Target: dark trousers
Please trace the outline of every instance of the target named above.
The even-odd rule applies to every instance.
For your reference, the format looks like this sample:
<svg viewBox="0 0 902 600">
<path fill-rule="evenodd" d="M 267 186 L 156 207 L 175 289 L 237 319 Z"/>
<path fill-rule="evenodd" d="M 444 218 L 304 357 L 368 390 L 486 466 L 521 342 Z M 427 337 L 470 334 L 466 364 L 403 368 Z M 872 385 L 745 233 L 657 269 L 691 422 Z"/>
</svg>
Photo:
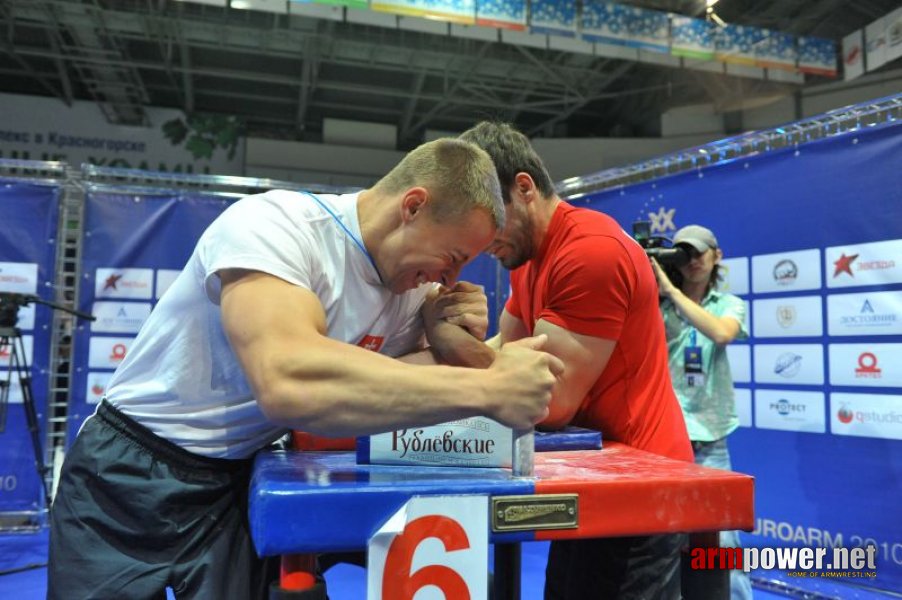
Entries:
<svg viewBox="0 0 902 600">
<path fill-rule="evenodd" d="M 681 548 L 687 542 L 684 533 L 641 537 L 590 539 L 551 542 L 546 574 L 545 600 L 680 600 L 680 572 Z"/>
<path fill-rule="evenodd" d="M 52 510 L 48 575 L 48 599 L 58 600 L 165 599 L 165 587 L 171 587 L 178 599 L 235 599 L 266 598 L 269 581 L 277 575 L 277 562 L 258 559 L 251 543 L 247 518 L 247 499 L 251 460 L 211 459 L 194 455 L 159 437 L 104 402 L 96 415 L 88 420 L 66 457 Z"/>
</svg>

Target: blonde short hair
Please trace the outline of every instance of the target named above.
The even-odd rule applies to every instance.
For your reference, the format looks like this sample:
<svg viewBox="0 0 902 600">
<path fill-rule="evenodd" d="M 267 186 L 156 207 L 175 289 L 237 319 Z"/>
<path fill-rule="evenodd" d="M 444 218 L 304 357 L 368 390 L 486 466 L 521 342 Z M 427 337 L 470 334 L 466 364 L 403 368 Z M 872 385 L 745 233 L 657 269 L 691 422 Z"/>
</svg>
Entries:
<svg viewBox="0 0 902 600">
<path fill-rule="evenodd" d="M 505 216 L 500 185 L 494 164 L 487 153 L 473 143 L 453 138 L 442 138 L 424 144 L 409 152 L 400 163 L 396 166 L 375 185 L 373 189 L 386 194 L 399 194 L 413 187 L 421 186 L 429 190 L 431 197 L 431 214 L 438 223 L 452 221 L 463 217 L 475 209 L 486 210 L 491 217 L 497 230 L 503 229 Z"/>
</svg>

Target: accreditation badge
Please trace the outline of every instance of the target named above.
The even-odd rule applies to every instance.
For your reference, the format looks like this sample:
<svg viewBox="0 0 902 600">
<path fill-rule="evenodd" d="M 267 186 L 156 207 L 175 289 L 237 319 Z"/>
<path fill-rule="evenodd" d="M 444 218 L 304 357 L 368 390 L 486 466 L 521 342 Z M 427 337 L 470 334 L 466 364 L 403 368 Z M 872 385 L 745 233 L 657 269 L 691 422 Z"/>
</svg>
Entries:
<svg viewBox="0 0 902 600">
<path fill-rule="evenodd" d="M 694 346 L 685 347 L 684 354 L 684 368 L 687 384 L 691 387 L 703 387 L 705 384 L 705 376 L 702 370 L 702 352 L 700 347 Z"/>
</svg>

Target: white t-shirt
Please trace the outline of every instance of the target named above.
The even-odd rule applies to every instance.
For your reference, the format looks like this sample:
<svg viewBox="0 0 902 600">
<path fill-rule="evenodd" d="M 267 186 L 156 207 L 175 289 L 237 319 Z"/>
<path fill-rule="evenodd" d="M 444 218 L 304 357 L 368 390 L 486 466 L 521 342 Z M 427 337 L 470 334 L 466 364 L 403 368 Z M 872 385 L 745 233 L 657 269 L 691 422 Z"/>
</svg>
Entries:
<svg viewBox="0 0 902 600">
<path fill-rule="evenodd" d="M 418 348 L 423 337 L 419 311 L 430 285 L 396 296 L 380 284 L 378 273 L 358 242 L 362 242 L 357 213 L 357 194 L 316 196 L 286 191 L 272 191 L 239 200 L 222 213 L 203 234 L 186 266 L 155 307 L 107 387 L 107 401 L 161 437 L 199 455 L 223 458 L 245 458 L 285 432 L 266 420 L 251 393 L 251 389 L 224 332 L 219 307 L 220 282 L 217 271 L 234 268 L 262 271 L 314 292 L 324 307 L 329 338 L 363 346 L 390 356 L 400 356 Z"/>
</svg>

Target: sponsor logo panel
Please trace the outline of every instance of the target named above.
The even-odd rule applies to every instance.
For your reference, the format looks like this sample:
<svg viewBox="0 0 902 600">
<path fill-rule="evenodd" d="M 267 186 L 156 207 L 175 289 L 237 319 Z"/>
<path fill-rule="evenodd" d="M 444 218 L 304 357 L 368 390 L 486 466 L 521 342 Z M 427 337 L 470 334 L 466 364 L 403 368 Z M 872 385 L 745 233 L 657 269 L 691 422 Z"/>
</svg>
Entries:
<svg viewBox="0 0 902 600">
<path fill-rule="evenodd" d="M 127 269 L 97 268 L 95 278 L 95 298 L 121 298 L 150 300 L 152 297 L 153 269 L 133 268 Z"/>
<path fill-rule="evenodd" d="M 132 337 L 101 337 L 95 336 L 90 338 L 89 347 L 89 368 L 96 369 L 116 369 L 126 356 L 134 340 Z"/>
<path fill-rule="evenodd" d="M 753 427 L 752 414 L 752 397 L 751 390 L 746 388 L 734 388 L 735 398 L 735 402 L 736 410 L 740 427 Z"/>
<path fill-rule="evenodd" d="M 92 315 L 97 319 L 91 323 L 91 331 L 97 333 L 137 333 L 151 311 L 151 303 L 123 302 L 94 302 Z"/>
<path fill-rule="evenodd" d="M 773 345 L 765 345 L 759 344 L 754 346 L 755 381 L 763 383 L 776 383 L 820 385 L 824 383 L 823 359 L 823 346 L 819 344 Z"/>
<path fill-rule="evenodd" d="M 823 332 L 822 317 L 822 304 L 820 296 L 794 296 L 752 301 L 753 321 L 753 336 L 758 337 L 800 337 L 821 336 Z"/>
<path fill-rule="evenodd" d="M 751 347 L 746 344 L 731 344 L 726 347 L 726 351 L 733 381 L 740 383 L 749 383 L 751 380 Z"/>
<path fill-rule="evenodd" d="M 836 435 L 902 440 L 902 396 L 894 395 L 832 393 L 830 397 L 831 432 Z"/>
<path fill-rule="evenodd" d="M 759 428 L 816 433 L 822 433 L 826 432 L 825 411 L 825 395 L 820 392 L 806 392 L 787 390 L 756 390 L 754 394 L 755 412 L 755 425 Z"/>
<path fill-rule="evenodd" d="M 820 249 L 815 249 L 804 250 L 756 256 L 752 257 L 752 288 L 755 293 L 811 290 L 821 288 Z"/>
<path fill-rule="evenodd" d="M 91 371 L 88 375 L 86 386 L 86 392 L 85 399 L 88 404 L 98 404 L 106 392 L 107 385 L 113 373 L 108 372 L 97 372 Z"/>
<path fill-rule="evenodd" d="M 830 336 L 867 335 L 902 335 L 902 291 L 878 292 L 831 295 L 827 297 L 828 331 Z"/>
<path fill-rule="evenodd" d="M 721 290 L 736 295 L 744 295 L 749 293 L 749 262 L 747 257 L 739 257 L 720 260 L 722 279 L 717 288 Z"/>
<path fill-rule="evenodd" d="M 158 299 L 162 297 L 165 292 L 172 284 L 181 272 L 180 270 L 159 269 L 156 273 L 155 297 Z"/>
<path fill-rule="evenodd" d="M 25 361 L 29 367 L 33 367 L 33 357 L 34 337 L 31 335 L 22 335 L 22 346 L 24 347 Z M 0 347 L 0 368 L 9 368 L 12 356 L 12 349 L 11 344 L 5 344 Z M 23 349 L 16 345 L 17 351 Z M 23 358 L 19 356 L 20 363 Z"/>
<path fill-rule="evenodd" d="M 829 344 L 830 382 L 833 385 L 866 386 L 871 387 L 902 387 L 902 344 L 856 343 L 858 344 Z"/>
<path fill-rule="evenodd" d="M 0 291 L 13 293 L 28 294 L 35 294 L 37 289 L 38 279 L 38 265 L 34 263 L 8 262 L 0 262 Z"/>
<path fill-rule="evenodd" d="M 848 246 L 827 247 L 825 251 L 825 277 L 828 288 L 875 285 L 881 285 L 893 283 L 902 283 L 902 240 L 889 240 Z"/>
</svg>

